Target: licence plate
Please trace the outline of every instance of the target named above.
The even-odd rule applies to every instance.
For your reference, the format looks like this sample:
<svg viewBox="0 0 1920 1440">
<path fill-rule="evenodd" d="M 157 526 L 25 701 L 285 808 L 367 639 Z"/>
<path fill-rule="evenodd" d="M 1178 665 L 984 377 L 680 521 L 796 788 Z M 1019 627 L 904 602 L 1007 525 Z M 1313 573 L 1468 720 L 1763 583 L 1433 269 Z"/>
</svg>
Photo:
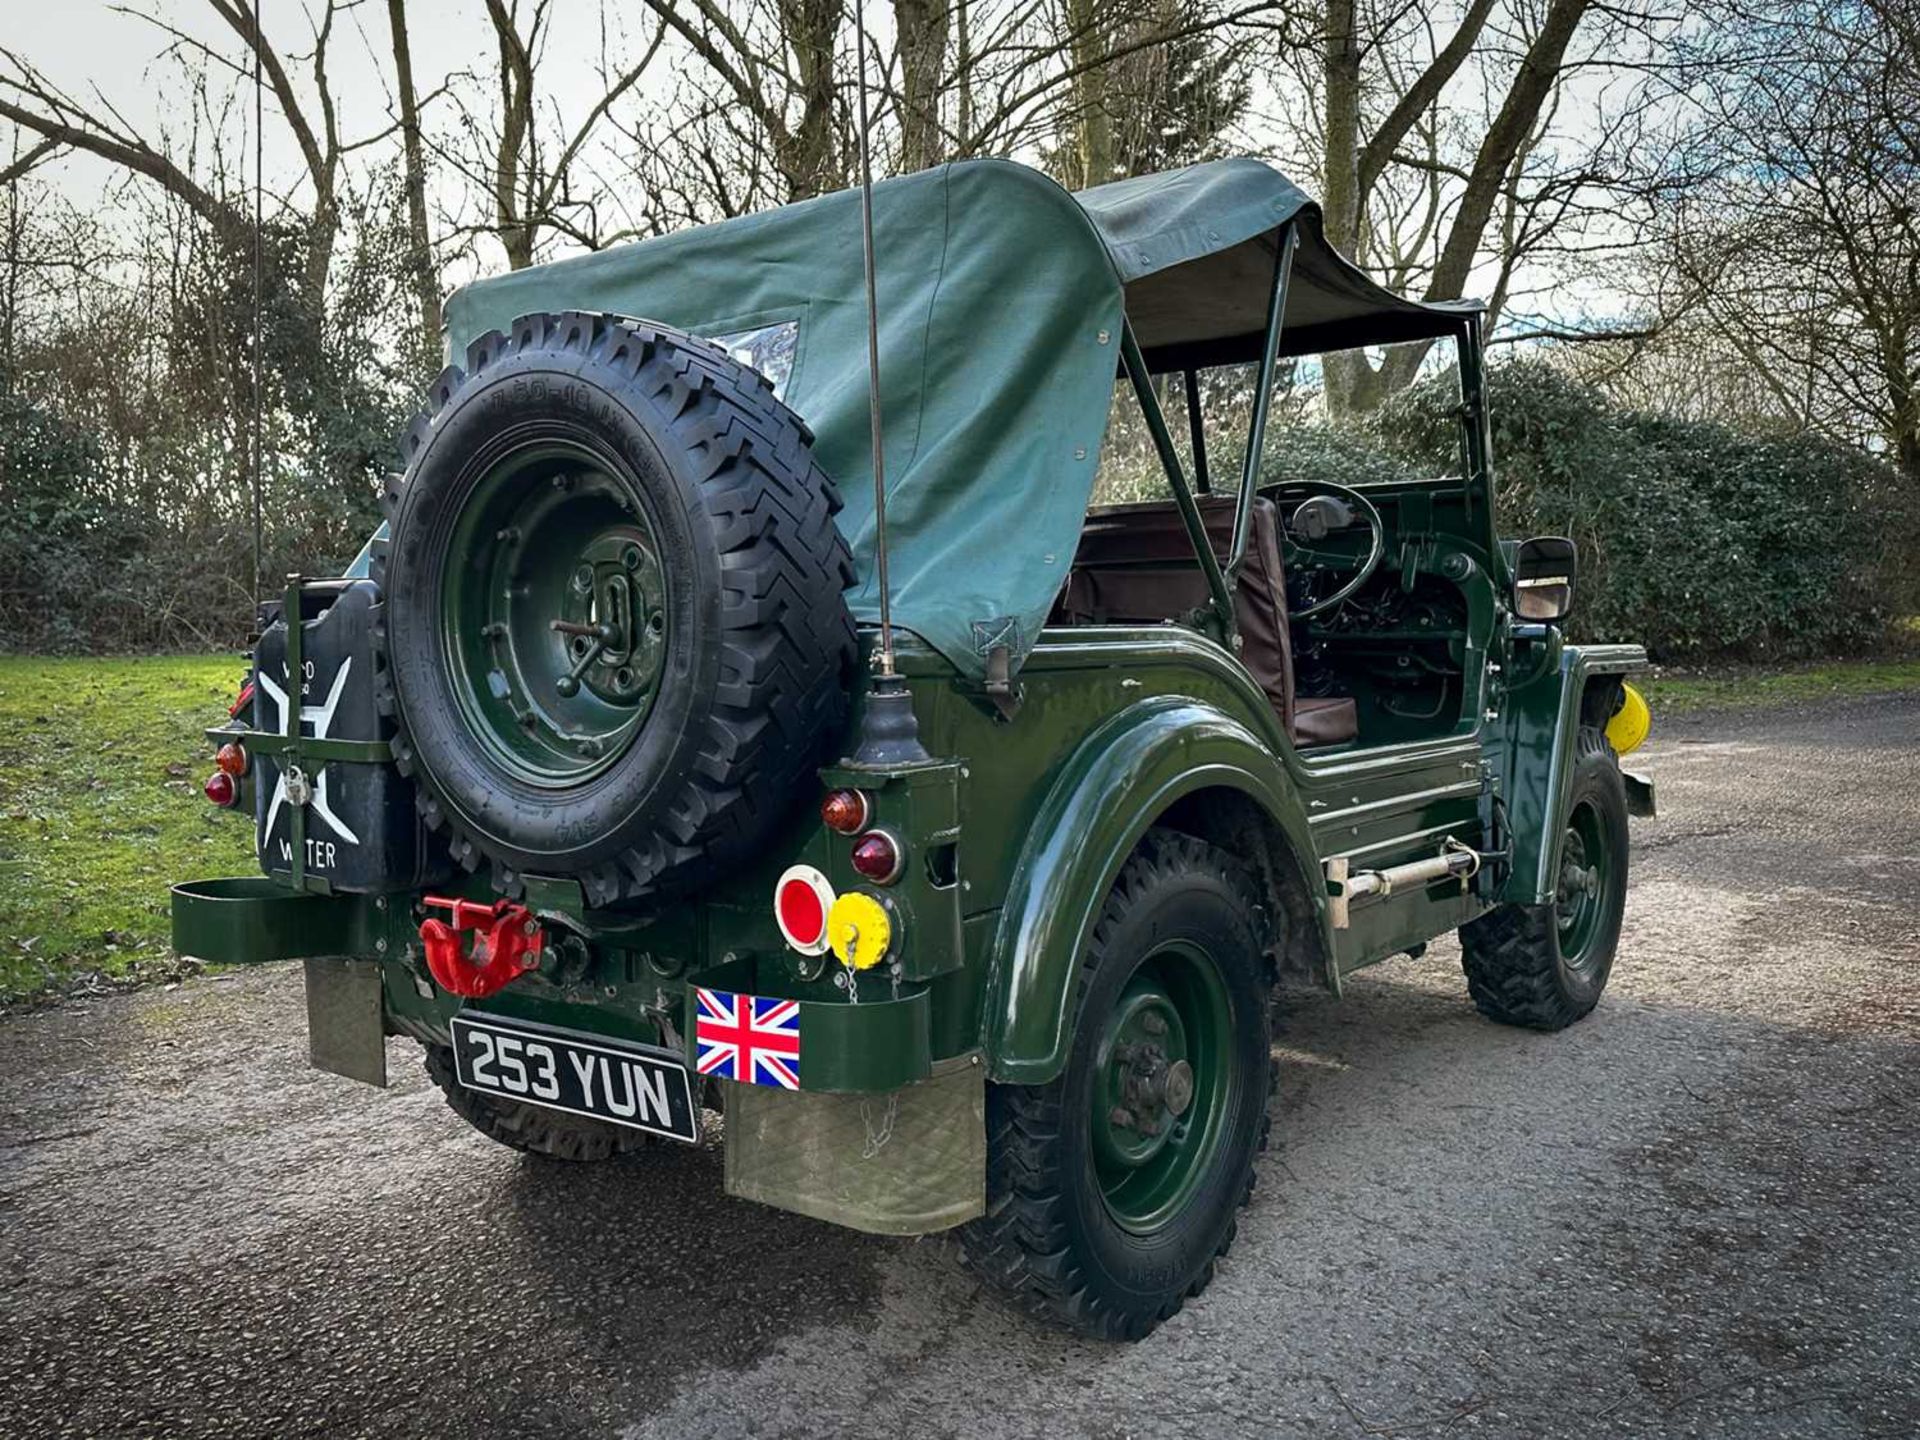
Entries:
<svg viewBox="0 0 1920 1440">
<path fill-rule="evenodd" d="M 465 1088 L 511 1100 L 542 1106 L 690 1143 L 699 1139 L 699 1125 L 686 1066 L 674 1052 L 502 1017 L 462 1013 L 451 1020 L 457 1079 Z"/>
</svg>

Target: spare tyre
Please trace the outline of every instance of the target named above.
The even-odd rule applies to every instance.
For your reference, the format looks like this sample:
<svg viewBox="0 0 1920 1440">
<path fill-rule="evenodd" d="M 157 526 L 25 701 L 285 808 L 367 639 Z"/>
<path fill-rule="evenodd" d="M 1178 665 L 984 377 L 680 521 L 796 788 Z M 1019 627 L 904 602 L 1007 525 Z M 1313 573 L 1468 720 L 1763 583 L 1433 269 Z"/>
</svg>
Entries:
<svg viewBox="0 0 1920 1440">
<path fill-rule="evenodd" d="M 843 592 L 854 576 L 848 548 L 833 519 L 841 498 L 811 455 L 811 433 L 761 376 L 711 343 L 646 322 L 584 312 L 527 316 L 469 346 L 465 366 L 446 369 L 405 437 L 406 471 L 387 485 L 388 539 L 373 558 L 386 603 L 376 635 L 382 705 L 395 720 L 394 759 L 415 780 L 420 811 L 470 871 L 490 862 L 497 889 L 520 894 L 527 874 L 577 876 L 594 906 L 696 885 L 748 852 L 811 790 L 806 780 L 844 724 L 855 639 Z"/>
</svg>

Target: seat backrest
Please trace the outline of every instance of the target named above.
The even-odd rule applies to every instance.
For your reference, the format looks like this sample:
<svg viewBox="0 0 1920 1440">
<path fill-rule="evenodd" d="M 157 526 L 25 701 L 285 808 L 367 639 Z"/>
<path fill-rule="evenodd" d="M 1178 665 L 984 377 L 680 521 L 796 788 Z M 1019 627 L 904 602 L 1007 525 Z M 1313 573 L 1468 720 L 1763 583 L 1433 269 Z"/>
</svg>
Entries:
<svg viewBox="0 0 1920 1440">
<path fill-rule="evenodd" d="M 1206 583 L 1176 504 L 1166 501 L 1090 509 L 1068 579 L 1054 610 L 1057 620 L 1070 624 L 1151 624 L 1178 617 L 1208 602 Z M 1262 688 L 1289 733 L 1293 723 L 1293 680 L 1277 514 L 1271 500 L 1255 497 L 1248 553 L 1235 589 L 1236 619 L 1242 641 L 1240 658 Z M 1223 559 L 1230 546 L 1235 508 L 1234 496 L 1198 496 L 1202 517 L 1215 553 Z"/>
</svg>

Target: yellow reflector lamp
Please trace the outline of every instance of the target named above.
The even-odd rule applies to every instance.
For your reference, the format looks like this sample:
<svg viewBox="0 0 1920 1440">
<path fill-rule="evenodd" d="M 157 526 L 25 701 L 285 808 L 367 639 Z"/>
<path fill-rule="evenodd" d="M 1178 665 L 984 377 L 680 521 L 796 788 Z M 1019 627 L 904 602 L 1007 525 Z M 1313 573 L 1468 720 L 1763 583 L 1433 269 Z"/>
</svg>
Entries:
<svg viewBox="0 0 1920 1440">
<path fill-rule="evenodd" d="M 1641 693 L 1631 685 L 1623 683 L 1623 702 L 1606 727 L 1606 738 L 1617 754 L 1623 756 L 1632 752 L 1642 744 L 1649 734 L 1651 722 L 1650 708 Z"/>
<path fill-rule="evenodd" d="M 864 970 L 880 963 L 887 956 L 892 940 L 892 921 L 886 909 L 875 897 L 859 892 L 849 892 L 836 897 L 829 912 L 827 926 L 829 942 L 833 952 L 844 964 L 856 970 Z"/>
</svg>

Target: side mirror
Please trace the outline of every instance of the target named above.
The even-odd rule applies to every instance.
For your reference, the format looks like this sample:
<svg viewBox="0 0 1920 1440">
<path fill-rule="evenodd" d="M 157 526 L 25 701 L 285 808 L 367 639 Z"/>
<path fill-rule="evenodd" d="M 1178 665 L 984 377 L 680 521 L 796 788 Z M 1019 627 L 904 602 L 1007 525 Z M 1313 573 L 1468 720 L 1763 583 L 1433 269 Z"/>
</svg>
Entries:
<svg viewBox="0 0 1920 1440">
<path fill-rule="evenodd" d="M 1572 608 L 1577 562 L 1575 542 L 1566 537 L 1544 536 L 1525 540 L 1518 546 L 1513 559 L 1514 584 L 1513 603 L 1516 616 L 1523 621 L 1554 622 L 1564 620 Z"/>
</svg>

